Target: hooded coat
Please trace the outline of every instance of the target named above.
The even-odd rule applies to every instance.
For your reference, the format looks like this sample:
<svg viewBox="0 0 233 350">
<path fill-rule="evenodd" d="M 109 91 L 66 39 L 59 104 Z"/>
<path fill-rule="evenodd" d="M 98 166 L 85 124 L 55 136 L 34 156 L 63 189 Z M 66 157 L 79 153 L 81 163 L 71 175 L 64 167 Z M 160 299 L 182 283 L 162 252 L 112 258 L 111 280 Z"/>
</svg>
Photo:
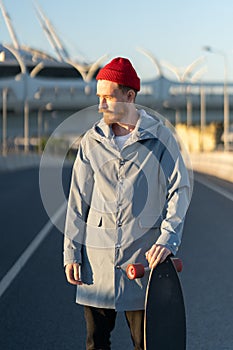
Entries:
<svg viewBox="0 0 233 350">
<path fill-rule="evenodd" d="M 180 152 L 178 144 L 170 130 L 158 119 L 150 116 L 144 110 L 140 110 L 139 119 L 133 131 L 121 150 L 117 146 L 110 126 L 106 125 L 103 119 L 96 123 L 83 137 L 74 163 L 66 219 L 64 245 L 64 265 L 75 262 L 81 264 L 81 277 L 83 284 L 77 287 L 77 296 L 76 300 L 79 304 L 105 308 L 111 308 L 119 311 L 144 309 L 144 300 L 148 276 L 147 272 L 142 279 L 128 280 L 126 273 L 126 268 L 129 263 L 140 262 L 148 266 L 145 255 L 154 243 L 166 246 L 175 256 L 181 243 L 182 232 L 185 216 L 189 205 L 191 193 L 189 177 Z"/>
</svg>

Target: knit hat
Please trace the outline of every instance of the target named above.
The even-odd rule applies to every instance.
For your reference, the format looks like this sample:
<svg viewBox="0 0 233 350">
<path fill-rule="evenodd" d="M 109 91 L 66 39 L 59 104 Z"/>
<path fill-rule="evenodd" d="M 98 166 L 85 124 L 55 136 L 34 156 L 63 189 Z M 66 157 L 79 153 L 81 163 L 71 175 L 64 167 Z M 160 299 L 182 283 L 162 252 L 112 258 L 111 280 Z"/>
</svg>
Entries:
<svg viewBox="0 0 233 350">
<path fill-rule="evenodd" d="M 124 86 L 129 87 L 138 91 L 140 90 L 140 80 L 136 72 L 131 63 L 128 59 L 120 57 L 116 58 L 115 58 L 109 63 L 101 69 L 98 73 L 96 77 L 96 80 L 106 80 L 110 81 L 115 82 Z"/>
</svg>

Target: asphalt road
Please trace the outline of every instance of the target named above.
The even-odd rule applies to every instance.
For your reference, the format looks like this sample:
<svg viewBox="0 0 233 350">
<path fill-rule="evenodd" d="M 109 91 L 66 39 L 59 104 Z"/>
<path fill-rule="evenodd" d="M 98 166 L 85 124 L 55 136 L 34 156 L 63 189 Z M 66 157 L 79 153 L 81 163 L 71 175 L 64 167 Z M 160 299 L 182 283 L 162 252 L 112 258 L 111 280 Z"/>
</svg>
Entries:
<svg viewBox="0 0 233 350">
<path fill-rule="evenodd" d="M 199 181 L 195 183 L 193 197 L 186 221 L 182 245 L 179 254 L 185 264 L 181 276 L 187 313 L 188 342 L 187 350 L 233 350 L 232 318 L 233 288 L 232 270 L 233 266 L 232 254 L 233 240 L 233 185 L 210 177 L 198 177 Z M 0 298 L 0 350 L 64 350 L 85 349 L 85 327 L 82 307 L 75 304 L 75 287 L 67 284 L 62 264 L 62 234 L 54 227 L 45 239 L 39 246 Z M 37 169 L 0 173 L 0 201 L 1 223 L 0 266 L 0 281 L 9 270 L 48 221 L 47 217 L 40 199 Z M 133 349 L 125 320 L 123 314 L 118 314 L 117 324 L 112 337 L 112 350 Z M 68 188 L 70 172 L 68 168 L 64 175 L 64 181 Z M 232 197 L 226 198 L 221 192 L 227 193 Z M 214 188 L 214 190 L 199 182 L 203 182 Z"/>
</svg>

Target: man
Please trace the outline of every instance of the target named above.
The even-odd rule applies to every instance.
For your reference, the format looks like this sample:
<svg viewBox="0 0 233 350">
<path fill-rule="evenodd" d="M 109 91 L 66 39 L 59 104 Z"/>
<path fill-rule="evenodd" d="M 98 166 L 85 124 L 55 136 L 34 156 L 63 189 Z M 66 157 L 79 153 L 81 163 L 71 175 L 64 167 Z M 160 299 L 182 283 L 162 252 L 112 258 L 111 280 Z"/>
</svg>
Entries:
<svg viewBox="0 0 233 350">
<path fill-rule="evenodd" d="M 83 305 L 87 329 L 87 349 L 111 349 L 110 334 L 114 327 L 117 311 L 124 311 L 135 349 L 143 349 L 143 331 L 144 299 L 148 276 L 132 281 L 127 278 L 125 270 L 128 263 L 140 262 L 153 268 L 171 254 L 175 255 L 181 242 L 183 223 L 190 199 L 190 187 L 188 175 L 174 137 L 159 119 L 153 118 L 143 110 L 137 110 L 134 103 L 137 93 L 140 89 L 140 80 L 130 61 L 126 58 L 118 57 L 101 69 L 97 76 L 97 95 L 99 99 L 99 112 L 103 114 L 103 119 L 95 124 L 83 137 L 73 169 L 66 221 L 64 248 L 64 262 L 67 279 L 71 284 L 77 285 L 77 302 Z"/>
</svg>

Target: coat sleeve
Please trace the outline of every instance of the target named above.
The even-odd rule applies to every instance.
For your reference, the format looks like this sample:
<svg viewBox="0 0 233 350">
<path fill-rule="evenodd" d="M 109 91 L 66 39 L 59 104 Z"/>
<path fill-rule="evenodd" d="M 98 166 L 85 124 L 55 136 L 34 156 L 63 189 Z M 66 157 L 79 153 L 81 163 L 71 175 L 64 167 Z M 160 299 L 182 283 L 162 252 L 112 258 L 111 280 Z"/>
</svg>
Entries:
<svg viewBox="0 0 233 350">
<path fill-rule="evenodd" d="M 85 237 L 86 223 L 89 210 L 93 186 L 93 172 L 89 161 L 84 152 L 84 148 L 81 142 L 73 168 L 68 202 L 65 225 L 64 238 L 64 266 L 70 263 L 82 263 L 82 255 L 81 257 L 82 246 L 85 242 Z"/>
<path fill-rule="evenodd" d="M 171 134 L 167 142 L 166 147 L 161 160 L 161 166 L 166 176 L 166 183 L 165 204 L 163 210 L 162 221 L 160 229 L 161 233 L 156 243 L 166 246 L 175 256 L 181 243 L 182 235 L 185 217 L 191 198 L 192 190 L 191 177 L 185 165 L 177 143 L 172 134 Z"/>
</svg>

